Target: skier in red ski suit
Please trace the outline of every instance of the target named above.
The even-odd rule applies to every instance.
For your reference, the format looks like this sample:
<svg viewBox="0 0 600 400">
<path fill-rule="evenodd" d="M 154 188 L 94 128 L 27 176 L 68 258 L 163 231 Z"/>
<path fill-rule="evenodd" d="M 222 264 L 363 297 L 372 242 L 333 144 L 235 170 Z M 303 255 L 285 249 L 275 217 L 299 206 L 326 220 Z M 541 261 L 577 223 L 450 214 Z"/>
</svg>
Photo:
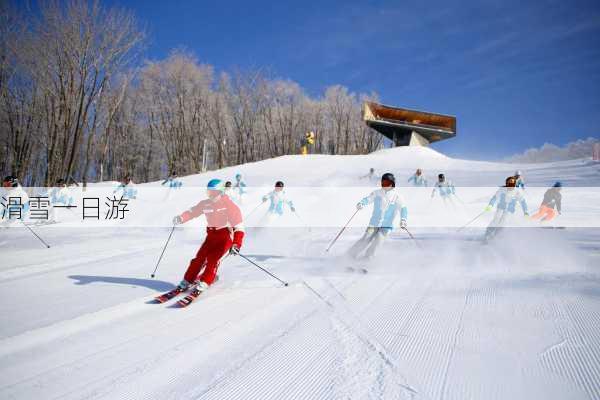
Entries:
<svg viewBox="0 0 600 400">
<path fill-rule="evenodd" d="M 181 224 L 204 214 L 207 220 L 207 235 L 196 255 L 191 261 L 182 281 L 179 285 L 182 289 L 187 289 L 193 282 L 198 282 L 197 289 L 206 290 L 215 280 L 220 261 L 226 253 L 237 255 L 242 245 L 244 234 L 244 228 L 240 209 L 224 192 L 224 186 L 222 180 L 214 179 L 208 183 L 207 191 L 208 199 L 201 201 L 189 210 L 175 217 L 173 221 L 175 225 Z M 198 275 L 203 267 L 205 267 L 203 273 Z"/>
</svg>

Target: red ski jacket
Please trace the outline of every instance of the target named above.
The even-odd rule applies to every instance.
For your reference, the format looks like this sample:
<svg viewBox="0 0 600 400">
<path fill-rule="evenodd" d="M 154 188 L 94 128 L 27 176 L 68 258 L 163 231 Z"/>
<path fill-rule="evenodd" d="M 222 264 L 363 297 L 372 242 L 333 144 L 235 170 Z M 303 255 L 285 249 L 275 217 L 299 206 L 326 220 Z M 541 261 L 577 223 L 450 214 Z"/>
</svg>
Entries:
<svg viewBox="0 0 600 400">
<path fill-rule="evenodd" d="M 197 205 L 193 206 L 190 210 L 186 211 L 180 216 L 183 223 L 204 214 L 207 220 L 207 232 L 214 230 L 219 230 L 225 228 L 229 229 L 233 234 L 233 243 L 240 249 L 244 235 L 244 229 L 241 210 L 227 195 L 222 195 L 215 201 L 208 199 L 200 201 Z"/>
</svg>

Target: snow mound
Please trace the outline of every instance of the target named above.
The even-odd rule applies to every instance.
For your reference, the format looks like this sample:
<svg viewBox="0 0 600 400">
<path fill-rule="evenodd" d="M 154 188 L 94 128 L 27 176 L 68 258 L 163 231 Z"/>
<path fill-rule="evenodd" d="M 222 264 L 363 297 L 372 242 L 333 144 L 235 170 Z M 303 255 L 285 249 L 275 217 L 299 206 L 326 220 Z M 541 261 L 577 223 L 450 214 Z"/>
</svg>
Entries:
<svg viewBox="0 0 600 400">
<path fill-rule="evenodd" d="M 516 169 L 522 170 L 526 183 L 530 186 L 548 187 L 558 179 L 568 186 L 600 186 L 600 170 L 597 164 L 587 159 L 556 162 L 541 164 L 517 164 L 457 159 L 449 157 L 429 147 L 406 146 L 380 150 L 367 155 L 288 155 L 188 176 L 180 179 L 188 186 L 203 186 L 212 178 L 217 178 L 234 181 L 236 173 L 242 174 L 247 184 L 253 186 L 272 186 L 276 180 L 283 180 L 287 186 L 308 187 L 331 186 L 363 186 L 367 181 L 365 177 L 369 172 L 370 168 L 374 168 L 376 178 L 386 172 L 395 173 L 398 186 L 407 186 L 407 180 L 418 167 L 422 169 L 431 186 L 436 181 L 438 173 L 443 173 L 457 186 L 500 186 L 507 176 L 513 175 Z M 154 186 L 159 185 L 161 181 L 148 184 Z"/>
</svg>

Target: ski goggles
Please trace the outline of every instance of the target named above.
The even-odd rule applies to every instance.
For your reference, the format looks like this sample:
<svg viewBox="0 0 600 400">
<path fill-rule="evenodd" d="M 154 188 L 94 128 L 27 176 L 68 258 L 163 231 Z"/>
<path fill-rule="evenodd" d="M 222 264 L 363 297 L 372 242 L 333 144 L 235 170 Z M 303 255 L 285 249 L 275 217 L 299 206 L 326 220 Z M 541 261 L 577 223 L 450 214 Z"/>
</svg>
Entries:
<svg viewBox="0 0 600 400">
<path fill-rule="evenodd" d="M 211 199 L 213 199 L 221 195 L 222 193 L 222 191 L 218 190 L 214 190 L 208 189 L 207 192 L 207 196 Z"/>
</svg>

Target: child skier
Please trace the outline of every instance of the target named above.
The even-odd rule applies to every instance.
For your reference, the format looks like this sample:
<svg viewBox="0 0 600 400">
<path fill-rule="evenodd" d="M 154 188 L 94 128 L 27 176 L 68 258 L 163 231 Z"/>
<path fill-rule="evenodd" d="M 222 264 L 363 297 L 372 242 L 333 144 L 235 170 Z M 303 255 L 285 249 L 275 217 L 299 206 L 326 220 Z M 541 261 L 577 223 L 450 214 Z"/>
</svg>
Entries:
<svg viewBox="0 0 600 400">
<path fill-rule="evenodd" d="M 519 188 L 524 189 L 525 187 L 524 181 L 522 177 L 522 174 L 520 170 L 518 170 L 516 171 L 514 176 L 516 180 L 516 187 Z"/>
<path fill-rule="evenodd" d="M 121 182 L 118 186 L 113 192 L 113 194 L 118 192 L 122 192 L 121 196 L 126 199 L 136 199 L 137 195 L 137 190 L 133 181 L 131 177 L 127 175 L 123 178 Z"/>
<path fill-rule="evenodd" d="M 541 218 L 541 221 L 550 221 L 556 216 L 555 207 L 559 215 L 561 214 L 561 206 L 562 196 L 560 192 L 562 187 L 562 182 L 556 182 L 553 186 L 546 191 L 538 212 L 531 216 L 532 219 L 537 219 Z"/>
<path fill-rule="evenodd" d="M 237 191 L 237 196 L 240 203 L 242 203 L 243 199 L 243 195 L 246 193 L 246 189 L 245 189 L 247 186 L 245 182 L 243 181 L 242 176 L 239 172 L 235 177 L 236 182 L 234 186 L 236 193 Z"/>
<path fill-rule="evenodd" d="M 361 177 L 362 179 L 367 178 L 368 181 L 372 181 L 374 178 L 375 170 L 374 168 L 370 168 L 368 174 Z"/>
<path fill-rule="evenodd" d="M 166 186 L 172 189 L 176 189 L 179 188 L 183 186 L 183 183 L 179 180 L 177 179 L 178 175 L 174 170 L 161 184 L 163 187 L 165 184 L 169 184 Z"/>
<path fill-rule="evenodd" d="M 240 209 L 228 196 L 224 195 L 224 183 L 218 179 L 213 179 L 208 182 L 207 189 L 208 199 L 201 201 L 189 210 L 173 218 L 173 225 L 178 225 L 205 214 L 207 222 L 207 235 L 196 255 L 191 261 L 183 279 L 178 286 L 179 291 L 184 291 L 193 285 L 192 296 L 207 289 L 215 280 L 220 261 L 226 253 L 237 255 L 241 247 L 244 236 L 244 228 Z M 199 275 L 203 266 L 205 270 Z"/>
<path fill-rule="evenodd" d="M 434 197 L 437 191 L 441 197 L 445 199 L 450 197 L 450 196 L 455 194 L 455 188 L 451 181 L 447 181 L 444 174 L 440 173 L 438 176 L 438 180 L 434 186 L 434 188 L 430 197 Z"/>
<path fill-rule="evenodd" d="M 233 200 L 232 195 L 233 188 L 232 186 L 232 182 L 230 181 L 226 181 L 224 187 L 224 194 L 225 194 Z"/>
<path fill-rule="evenodd" d="M 4 178 L 2 184 L 3 191 L 1 200 L 2 208 L 0 216 L 2 221 L 3 226 L 8 227 L 17 223 L 18 220 L 23 221 L 29 210 L 29 197 L 20 185 L 16 176 L 9 175 Z"/>
<path fill-rule="evenodd" d="M 50 194 L 50 199 L 52 204 L 71 205 L 74 203 L 73 198 L 67 187 L 66 183 L 64 179 L 60 179 L 56 182 L 56 186 L 53 189 Z"/>
<path fill-rule="evenodd" d="M 442 173 L 438 175 L 438 180 L 434 186 L 431 196 L 432 199 L 437 191 L 439 192 L 440 198 L 444 200 L 444 204 L 446 201 L 450 201 L 451 204 L 454 204 L 451 197 L 456 195 L 454 186 L 451 181 L 446 181 L 445 175 Z"/>
<path fill-rule="evenodd" d="M 163 186 L 167 185 L 168 189 L 164 198 L 165 201 L 169 199 L 173 191 L 179 189 L 183 186 L 183 183 L 179 180 L 177 178 L 178 174 L 174 171 L 170 173 L 170 175 L 160 184 Z"/>
<path fill-rule="evenodd" d="M 284 188 L 284 183 L 281 181 L 277 181 L 275 184 L 274 190 L 265 195 L 262 199 L 263 203 L 270 201 L 270 203 L 267 215 L 267 221 L 270 221 L 276 217 L 279 217 L 283 215 L 285 210 L 285 205 L 288 205 L 291 211 L 295 213 L 295 208 L 292 201 L 288 200 Z"/>
<path fill-rule="evenodd" d="M 515 213 L 516 209 L 516 204 L 520 202 L 520 204 L 525 216 L 528 216 L 527 204 L 523 195 L 523 191 L 516 188 L 516 180 L 514 176 L 511 176 L 507 178 L 506 177 L 505 186 L 500 188 L 491 199 L 484 211 L 491 211 L 496 203 L 497 201 L 497 211 L 492 221 L 486 230 L 483 241 L 486 243 L 495 236 L 496 236 L 505 224 L 507 218 Z"/>
<path fill-rule="evenodd" d="M 393 174 L 389 173 L 385 173 L 381 179 L 381 189 L 375 190 L 368 196 L 362 199 L 356 206 L 358 210 L 362 209 L 369 204 L 373 203 L 374 207 L 369 224 L 363 236 L 349 249 L 348 254 L 356 260 L 363 251 L 365 252 L 364 259 L 370 259 L 374 256 L 377 249 L 393 229 L 396 218 L 400 214 L 400 228 L 406 228 L 407 218 L 407 209 L 402 198 L 395 188 L 395 178 Z"/>
<path fill-rule="evenodd" d="M 50 210 L 50 214 L 48 222 L 51 223 L 58 222 L 56 206 L 67 206 L 65 207 L 73 206 L 75 201 L 67 186 L 67 185 L 64 179 L 59 179 L 56 183 L 56 185 L 51 191 L 49 195 L 50 201 L 52 206 Z"/>
<path fill-rule="evenodd" d="M 408 183 L 413 182 L 413 186 L 418 187 L 427 187 L 428 185 L 427 181 L 423 175 L 421 169 L 417 169 L 414 175 L 412 176 L 408 179 Z"/>
</svg>

